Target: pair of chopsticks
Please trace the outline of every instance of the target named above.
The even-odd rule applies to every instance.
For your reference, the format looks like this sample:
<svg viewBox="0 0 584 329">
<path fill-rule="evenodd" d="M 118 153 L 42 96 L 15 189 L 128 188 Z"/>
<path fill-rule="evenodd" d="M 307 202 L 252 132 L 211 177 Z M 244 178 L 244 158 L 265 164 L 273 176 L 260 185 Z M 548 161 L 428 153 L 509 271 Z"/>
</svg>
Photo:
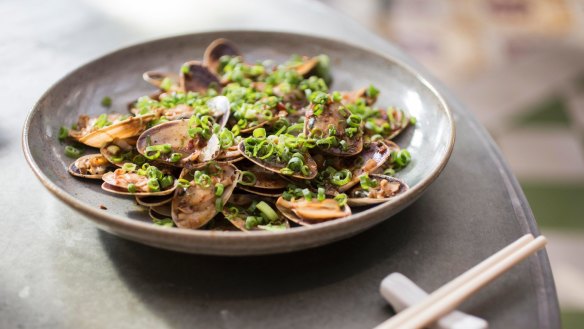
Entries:
<svg viewBox="0 0 584 329">
<path fill-rule="evenodd" d="M 545 246 L 547 240 L 543 235 L 535 238 L 531 234 L 527 234 L 475 266 L 429 295 L 425 300 L 406 309 L 380 324 L 374 329 L 415 329 L 422 328 L 428 325 L 457 308 L 461 303 L 481 288 L 492 281 L 518 263 Z"/>
</svg>

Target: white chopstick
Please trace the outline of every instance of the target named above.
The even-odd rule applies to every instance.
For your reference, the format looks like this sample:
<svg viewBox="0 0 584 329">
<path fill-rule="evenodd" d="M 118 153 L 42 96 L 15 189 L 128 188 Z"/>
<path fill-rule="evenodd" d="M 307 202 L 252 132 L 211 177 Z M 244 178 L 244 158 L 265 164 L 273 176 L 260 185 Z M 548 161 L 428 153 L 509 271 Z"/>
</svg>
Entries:
<svg viewBox="0 0 584 329">
<path fill-rule="evenodd" d="M 410 307 L 377 326 L 375 329 L 414 329 L 421 328 L 453 310 L 468 297 L 506 271 L 533 253 L 545 246 L 547 240 L 542 235 L 535 239 L 529 234 L 522 237 L 456 278 L 437 290 L 420 303 Z"/>
</svg>

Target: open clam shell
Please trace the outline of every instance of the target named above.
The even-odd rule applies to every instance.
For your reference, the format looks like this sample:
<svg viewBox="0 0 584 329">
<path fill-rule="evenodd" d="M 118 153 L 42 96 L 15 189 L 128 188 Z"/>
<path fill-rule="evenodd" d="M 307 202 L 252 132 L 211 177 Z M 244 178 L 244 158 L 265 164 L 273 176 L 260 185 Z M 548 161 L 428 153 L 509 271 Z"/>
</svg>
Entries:
<svg viewBox="0 0 584 329">
<path fill-rule="evenodd" d="M 181 120 L 167 122 L 153 127 L 145 131 L 139 136 L 136 146 L 138 152 L 146 156 L 148 146 L 152 146 L 166 144 L 170 145 L 170 152 L 160 154 L 156 161 L 175 166 L 182 166 L 189 161 L 193 161 L 203 162 L 212 160 L 217 157 L 220 151 L 220 144 L 217 136 L 213 134 L 209 140 L 205 140 L 199 136 L 193 139 L 188 135 L 189 124 L 189 120 L 183 119 Z M 181 154 L 181 159 L 177 161 L 171 161 L 173 152 Z"/>
<path fill-rule="evenodd" d="M 143 196 L 160 196 L 169 195 L 173 193 L 177 186 L 176 179 L 173 185 L 159 191 L 153 192 L 147 190 L 148 177 L 140 175 L 134 172 L 127 172 L 122 169 L 118 169 L 113 172 L 105 173 L 102 177 L 103 182 L 102 185 L 102 189 L 109 192 L 122 195 Z M 129 184 L 133 184 L 138 187 L 138 191 L 132 193 L 128 191 Z"/>
<path fill-rule="evenodd" d="M 260 159 L 252 156 L 245 153 L 245 146 L 243 141 L 239 143 L 239 149 L 243 156 L 245 156 L 249 160 L 262 167 L 270 171 L 277 173 L 281 173 L 281 170 L 287 166 L 281 163 L 272 162 Z M 304 162 L 308 167 L 309 171 L 309 175 L 305 176 L 300 173 L 296 172 L 290 176 L 302 179 L 312 179 L 317 176 L 318 171 L 316 163 L 312 158 L 308 152 L 302 156 L 304 156 Z"/>
<path fill-rule="evenodd" d="M 385 202 L 403 193 L 409 189 L 408 185 L 402 180 L 388 175 L 372 174 L 368 178 L 377 182 L 377 186 L 366 190 L 358 186 L 349 191 L 347 203 L 351 206 L 366 206 L 373 205 Z"/>
<path fill-rule="evenodd" d="M 190 61 L 184 64 L 179 77 L 180 89 L 184 91 L 192 91 L 202 93 L 206 93 L 209 88 L 213 88 L 220 92 L 221 88 L 221 85 L 218 77 L 199 61 Z"/>
<path fill-rule="evenodd" d="M 264 201 L 275 211 L 279 218 L 273 222 L 270 227 L 275 226 L 281 226 L 281 229 L 286 229 L 290 227 L 286 218 L 278 211 L 273 202 L 272 199 L 258 197 L 257 195 L 245 194 L 233 194 L 224 208 L 222 212 L 225 217 L 237 228 L 242 231 L 253 231 L 270 230 L 265 226 L 259 225 L 250 229 L 246 228 L 246 218 L 254 214 L 248 210 L 250 206 L 254 202 Z"/>
<path fill-rule="evenodd" d="M 185 168 L 181 174 L 181 178 L 192 182 L 187 188 L 179 187 L 176 191 L 172 203 L 172 218 L 176 225 L 182 228 L 197 229 L 202 227 L 206 224 L 218 213 L 217 200 L 219 197 L 221 205 L 226 204 L 235 188 L 239 176 L 239 172 L 236 167 L 228 163 L 213 163 L 199 167 L 199 171 L 209 176 L 211 181 L 207 184 L 200 184 L 193 181 L 193 171 Z M 223 184 L 223 192 L 220 197 L 216 196 L 217 183 Z"/>
<path fill-rule="evenodd" d="M 279 197 L 276 203 L 277 209 L 287 218 L 291 221 L 302 226 L 311 226 L 322 222 L 346 217 L 352 214 L 350 207 L 346 205 L 342 207 L 331 207 L 334 205 L 331 202 L 337 203 L 332 199 L 326 199 L 322 201 L 313 200 L 310 202 L 305 201 L 304 199 L 287 201 L 282 198 L 284 197 Z"/>
<path fill-rule="evenodd" d="M 92 147 L 99 148 L 104 146 L 115 139 L 125 139 L 137 136 L 146 128 L 147 122 L 153 119 L 155 115 L 153 114 L 147 114 L 147 115 L 131 117 L 128 118 L 96 130 L 76 131 L 70 131 L 70 136 L 78 140 L 79 142 Z"/>
<path fill-rule="evenodd" d="M 210 71 L 216 73 L 214 74 L 219 74 L 220 58 L 223 56 L 242 57 L 242 54 L 232 42 L 226 39 L 221 38 L 215 40 L 205 49 L 203 64 L 208 67 Z"/>
<path fill-rule="evenodd" d="M 74 176 L 91 179 L 101 179 L 104 174 L 112 167 L 110 162 L 106 158 L 100 154 L 89 154 L 81 157 L 74 161 L 68 168 L 69 173 Z"/>
<path fill-rule="evenodd" d="M 315 135 L 318 130 L 319 138 L 325 138 L 330 137 L 329 130 L 331 126 L 335 128 L 336 132 L 334 136 L 337 140 L 345 141 L 347 147 L 344 149 L 339 146 L 320 147 L 319 149 L 326 153 L 337 156 L 350 156 L 358 154 L 363 150 L 363 138 L 362 127 L 357 127 L 357 132 L 350 136 L 348 134 L 348 128 L 355 129 L 348 126 L 348 119 L 351 113 L 339 102 L 332 102 L 324 106 L 323 111 L 318 116 L 314 112 L 314 107 L 324 105 L 319 105 L 311 104 L 305 115 L 304 132 L 306 136 L 311 137 Z"/>
</svg>

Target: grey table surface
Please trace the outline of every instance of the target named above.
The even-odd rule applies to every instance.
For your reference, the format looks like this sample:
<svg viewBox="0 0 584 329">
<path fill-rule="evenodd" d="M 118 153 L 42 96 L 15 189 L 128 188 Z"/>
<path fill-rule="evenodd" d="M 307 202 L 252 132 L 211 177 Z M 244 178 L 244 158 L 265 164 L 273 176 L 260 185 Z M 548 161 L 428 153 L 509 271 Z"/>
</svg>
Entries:
<svg viewBox="0 0 584 329">
<path fill-rule="evenodd" d="M 402 272 L 428 290 L 435 289 L 525 233 L 538 234 L 536 223 L 521 190 L 489 136 L 468 111 L 436 81 L 454 111 L 457 124 L 457 142 L 451 161 L 442 175 L 417 202 L 398 215 L 358 236 L 321 248 L 283 255 L 237 258 L 188 255 L 160 250 L 124 240 L 103 232 L 52 196 L 36 179 L 24 161 L 20 144 L 20 135 L 24 118 L 44 90 L 68 72 L 88 61 L 120 47 L 168 35 L 226 29 L 251 29 L 301 32 L 336 38 L 388 53 L 419 68 L 400 51 L 344 16 L 314 1 L 199 1 L 193 15 L 180 15 L 170 24 L 164 25 L 154 19 L 148 29 L 136 24 L 134 2 L 123 2 L 107 8 L 96 1 L 21 1 L 5 0 L 0 2 L 0 63 L 3 71 L 0 76 L 3 104 L 0 126 L 0 162 L 2 225 L 0 232 L 0 328 L 176 328 L 369 328 L 393 314 L 377 291 L 383 276 L 395 271 Z M 461 306 L 462 310 L 488 319 L 492 328 L 560 328 L 557 298 L 547 255 L 543 250 L 510 271 Z M 171 1 L 164 5 L 190 10 L 196 7 Z"/>
</svg>

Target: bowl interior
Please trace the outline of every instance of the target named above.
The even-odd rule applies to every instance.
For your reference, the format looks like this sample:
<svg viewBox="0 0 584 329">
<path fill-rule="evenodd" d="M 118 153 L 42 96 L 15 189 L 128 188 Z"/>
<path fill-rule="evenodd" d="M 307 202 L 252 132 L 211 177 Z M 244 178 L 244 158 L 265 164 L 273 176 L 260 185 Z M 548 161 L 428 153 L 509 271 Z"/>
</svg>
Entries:
<svg viewBox="0 0 584 329">
<path fill-rule="evenodd" d="M 327 54 L 331 59 L 333 78 L 332 90 L 351 90 L 374 84 L 381 92 L 377 105 L 382 107 L 393 106 L 404 109 L 417 118 L 416 126 L 405 131 L 396 141 L 403 148 L 407 148 L 412 154 L 412 163 L 397 175 L 408 183 L 412 189 L 407 199 L 415 198 L 438 174 L 450 155 L 454 133 L 450 114 L 440 97 L 416 74 L 395 61 L 378 54 L 339 42 L 299 35 L 262 32 L 224 32 L 182 36 L 154 41 L 121 50 L 92 62 L 68 75 L 54 86 L 42 97 L 29 117 L 25 131 L 25 148 L 30 150 L 30 160 L 38 167 L 37 173 L 54 185 L 59 192 L 75 199 L 84 207 L 107 206 L 107 216 L 149 222 L 147 214 L 131 198 L 108 194 L 100 189 L 100 182 L 86 181 L 69 175 L 66 170 L 71 160 L 64 155 L 64 145 L 57 140 L 58 127 L 69 126 L 75 122 L 80 114 L 99 114 L 107 110 L 100 105 L 103 96 L 110 96 L 114 104 L 106 111 L 126 113 L 128 104 L 138 97 L 152 92 L 153 88 L 142 80 L 142 73 L 148 70 L 160 70 L 177 71 L 186 60 L 201 59 L 206 46 L 217 37 L 227 37 L 237 44 L 248 62 L 270 59 L 276 62 L 283 62 L 292 54 L 310 55 Z M 392 202 L 376 207 L 386 209 L 381 216 L 386 217 L 391 214 Z"/>
</svg>

